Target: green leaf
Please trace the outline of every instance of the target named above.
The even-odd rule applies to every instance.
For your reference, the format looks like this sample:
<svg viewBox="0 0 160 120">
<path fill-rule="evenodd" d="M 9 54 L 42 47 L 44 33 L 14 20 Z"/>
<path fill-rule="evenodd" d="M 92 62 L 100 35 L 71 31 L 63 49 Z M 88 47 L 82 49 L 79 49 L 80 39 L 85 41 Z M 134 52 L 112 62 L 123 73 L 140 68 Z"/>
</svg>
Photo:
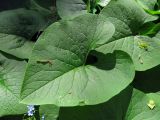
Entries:
<svg viewBox="0 0 160 120">
<path fill-rule="evenodd" d="M 160 56 L 157 54 L 160 54 L 160 50 L 159 52 L 160 46 L 160 41 L 156 39 L 147 37 L 145 36 L 129 36 L 131 37 L 126 37 L 109 43 L 102 46 L 96 49 L 99 51 L 104 53 L 104 54 L 112 52 L 115 50 L 121 50 L 126 52 L 131 56 L 134 63 L 135 67 L 137 71 L 144 71 L 148 69 L 152 68 L 160 64 Z"/>
<path fill-rule="evenodd" d="M 100 1 L 96 4 L 102 5 L 100 6 L 104 7 L 112 0 L 98 0 Z"/>
<path fill-rule="evenodd" d="M 36 32 L 41 30 L 45 24 L 46 24 L 44 19 L 38 12 L 21 8 L 22 9 L 8 10 L 9 11 L 0 12 L 0 50 L 13 55 L 20 58 L 28 58 L 30 54 L 34 43 L 30 41 Z"/>
<path fill-rule="evenodd" d="M 139 5 L 148 13 L 152 15 L 159 15 L 160 13 L 160 12 L 159 8 L 157 8 L 159 10 L 155 10 L 156 7 L 154 6 L 158 5 L 156 6 L 159 7 L 158 1 L 156 0 L 136 0 Z"/>
<path fill-rule="evenodd" d="M 5 52 L 13 55 L 19 58 L 29 58 L 30 55 L 32 50 L 33 45 L 34 45 L 32 41 L 30 41 L 26 40 L 24 37 L 22 37 L 15 35 L 0 33 L 0 50 L 4 51 Z"/>
<path fill-rule="evenodd" d="M 159 100 L 159 97 L 154 96 L 155 97 L 157 98 L 153 100 L 153 96 L 152 97 L 138 90 L 134 89 L 132 97 L 128 110 L 128 112 L 127 112 L 125 120 L 158 120 L 160 117 L 160 107 L 157 103 L 156 100 L 158 98 Z M 152 105 L 156 105 L 152 109 L 149 107 L 151 103 L 150 101 L 153 101 L 154 104 Z M 151 94 L 153 95 L 153 94 L 155 93 Z"/>
<path fill-rule="evenodd" d="M 28 0 L 28 2 L 27 7 L 31 10 L 36 11 L 43 16 L 43 17 L 46 21 L 46 26 L 45 24 L 43 28 L 46 28 L 47 27 L 54 22 L 56 22 L 59 18 L 58 14 L 57 13 L 55 0 L 54 1 L 50 0 Z"/>
<path fill-rule="evenodd" d="M 88 14 L 69 21 L 63 21 L 53 24 L 44 32 L 35 45 L 26 72 L 25 77 L 22 88 L 22 103 L 33 104 L 54 104 L 60 106 L 92 105 L 104 102 L 108 100 L 117 94 L 124 89 L 132 82 L 134 75 L 134 67 L 129 55 L 121 51 L 117 51 L 111 54 L 105 54 L 94 51 L 95 47 L 102 44 L 106 43 L 110 39 L 114 33 L 114 26 L 103 17 L 96 15 L 90 15 Z M 88 56 L 95 57 L 99 60 L 92 64 L 88 62 Z"/>
<path fill-rule="evenodd" d="M 148 10 L 146 9 L 145 11 L 152 15 L 160 15 L 160 10 Z"/>
<path fill-rule="evenodd" d="M 40 105 L 39 111 L 41 119 L 43 115 L 45 118 L 45 120 L 57 120 L 59 113 L 59 107 L 52 105 L 42 105 L 41 107 Z"/>
<path fill-rule="evenodd" d="M 27 108 L 26 105 L 20 104 L 19 105 L 20 95 L 20 91 L 24 75 L 26 64 L 26 62 L 25 61 L 21 61 L 13 57 L 2 52 L 0 52 L 0 94 L 1 92 L 0 97 L 0 116 L 9 115 L 22 114 L 26 112 L 27 111 L 26 108 Z"/>
<path fill-rule="evenodd" d="M 136 70 L 139 71 L 143 71 L 151 68 L 156 66 L 160 64 L 160 57 L 156 55 L 159 54 L 160 44 L 160 42 L 154 38 L 145 37 L 141 36 L 135 36 L 143 25 L 144 24 L 152 17 L 146 13 L 134 0 L 113 0 L 105 7 L 101 13 L 103 15 L 110 21 L 114 24 L 115 28 L 115 33 L 111 39 L 105 44 L 104 45 L 97 48 L 96 50 L 104 53 L 105 54 L 110 52 L 108 51 L 112 52 L 115 50 L 121 50 L 127 52 L 132 58 L 135 65 Z"/>
<path fill-rule="evenodd" d="M 27 0 L 23 1 L 23 6 L 19 0 L 16 0 L 17 3 L 13 4 L 13 8 L 15 4 L 19 9 L 14 9 L 12 10 L 12 7 L 11 5 L 7 5 L 7 3 L 4 3 L 5 6 L 6 4 L 8 8 L 6 9 L 11 9 L 11 10 L 8 10 L 0 12 L 0 50 L 13 55 L 20 58 L 27 59 L 28 59 L 31 53 L 32 48 L 34 43 L 32 42 L 31 41 L 36 34 L 37 32 L 41 31 L 53 22 L 55 22 L 57 19 L 56 11 L 51 1 L 52 0 L 48 0 L 46 4 L 45 2 L 47 1 L 41 0 L 42 1 Z"/>
<path fill-rule="evenodd" d="M 155 36 L 155 33 L 156 35 L 160 28 L 160 23 L 154 24 L 156 23 L 150 22 L 146 24 L 143 25 L 145 26 L 142 26 L 141 30 L 140 28 L 140 34 L 142 35 Z"/>
<path fill-rule="evenodd" d="M 160 66 L 158 66 L 156 67 L 151 69 L 144 72 L 138 72 L 136 75 L 134 83 L 134 87 L 148 94 L 145 95 L 148 97 L 147 101 L 148 99 L 147 103 L 151 110 L 151 108 L 152 106 L 154 110 L 155 108 L 158 113 L 151 113 L 154 114 L 158 114 L 160 110 L 160 101 L 159 103 L 160 95 L 159 93 L 160 89 L 159 83 L 160 85 L 159 77 L 160 79 L 159 74 Z M 150 107 L 149 105 L 149 100 L 155 101 L 154 102 L 153 106 L 152 103 Z"/>
<path fill-rule="evenodd" d="M 143 7 L 142 8 L 150 10 L 154 10 L 154 8 L 157 2 L 157 0 L 136 0 L 139 5 Z"/>
<path fill-rule="evenodd" d="M 57 0 L 57 7 L 58 13 L 62 19 L 71 19 L 80 15 L 87 13 L 87 9 L 86 11 L 87 7 L 86 4 L 82 1 L 84 0 L 68 0 L 70 1 L 62 0 Z"/>
<path fill-rule="evenodd" d="M 123 120 L 124 117 L 128 107 L 132 93 L 132 89 L 131 87 L 127 87 L 127 88 L 107 102 L 102 104 L 95 105 L 89 106 L 72 107 L 68 107 L 62 108 L 60 109 L 59 120 Z"/>
<path fill-rule="evenodd" d="M 155 39 L 156 39 L 160 40 L 160 31 L 156 34 Z"/>
<path fill-rule="evenodd" d="M 101 14 L 108 18 L 111 22 L 115 24 L 117 31 L 117 33 L 115 35 L 116 39 L 118 35 L 123 35 L 125 36 L 128 32 L 128 35 L 132 34 L 130 33 L 131 31 L 133 35 L 134 34 L 136 34 L 136 32 L 144 23 L 155 20 L 158 18 L 154 16 L 152 16 L 148 14 L 133 0 L 113 0 L 102 10 Z"/>
<path fill-rule="evenodd" d="M 26 38 L 31 39 L 35 33 L 41 29 L 45 23 L 45 21 L 41 15 L 38 12 L 21 8 L 19 9 L 11 10 L 0 12 L 0 33 L 11 34 L 21 36 Z"/>
</svg>

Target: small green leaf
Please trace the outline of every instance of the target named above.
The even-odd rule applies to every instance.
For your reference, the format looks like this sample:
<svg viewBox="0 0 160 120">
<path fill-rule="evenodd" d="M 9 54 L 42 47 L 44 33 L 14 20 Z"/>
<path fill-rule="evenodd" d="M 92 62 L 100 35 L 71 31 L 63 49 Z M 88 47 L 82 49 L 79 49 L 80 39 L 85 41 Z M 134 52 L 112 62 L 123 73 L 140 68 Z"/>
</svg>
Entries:
<svg viewBox="0 0 160 120">
<path fill-rule="evenodd" d="M 98 0 L 100 1 L 96 4 L 102 5 L 100 6 L 104 7 L 112 0 Z"/>
</svg>

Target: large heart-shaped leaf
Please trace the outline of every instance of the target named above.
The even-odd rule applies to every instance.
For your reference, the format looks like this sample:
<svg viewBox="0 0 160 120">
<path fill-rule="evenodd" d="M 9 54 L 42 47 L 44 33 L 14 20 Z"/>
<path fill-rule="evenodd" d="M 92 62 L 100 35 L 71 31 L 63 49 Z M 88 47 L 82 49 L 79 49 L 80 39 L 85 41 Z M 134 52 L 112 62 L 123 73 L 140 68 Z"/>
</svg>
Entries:
<svg viewBox="0 0 160 120">
<path fill-rule="evenodd" d="M 0 109 L 0 116 L 9 115 L 18 114 L 22 114 L 26 112 L 26 105 L 20 104 L 19 105 L 20 95 L 20 91 L 24 75 L 25 67 L 26 67 L 26 63 L 25 61 L 21 61 L 15 58 L 4 53 L 0 52 Z"/>
<path fill-rule="evenodd" d="M 87 7 L 86 4 L 82 1 L 84 0 L 68 0 L 70 1 L 62 0 L 57 0 L 57 7 L 58 13 L 62 19 L 71 19 L 80 15 L 87 13 L 87 9 L 86 11 Z"/>
<path fill-rule="evenodd" d="M 156 95 L 158 94 L 152 93 L 152 95 L 150 94 L 146 94 L 138 90 L 134 89 L 132 97 L 128 110 L 128 112 L 127 112 L 125 120 L 158 120 L 160 117 L 160 108 L 159 103 L 157 103 L 158 100 L 156 99 L 159 99 L 159 96 Z"/>
<path fill-rule="evenodd" d="M 127 54 L 123 52 L 117 51 L 111 54 L 105 54 L 93 51 L 97 45 L 100 45 L 105 43 L 111 38 L 114 33 L 114 26 L 103 17 L 96 15 L 91 15 L 87 15 L 81 16 L 69 21 L 63 21 L 56 23 L 52 25 L 44 32 L 35 45 L 33 52 L 29 61 L 25 77 L 22 88 L 22 103 L 33 104 L 55 104 L 59 106 L 68 106 L 85 105 L 96 104 L 104 102 L 108 100 L 117 94 L 125 88 L 132 82 L 134 75 L 134 67 L 130 58 Z M 92 64 L 88 62 L 89 57 L 95 57 L 99 60 Z"/>
</svg>

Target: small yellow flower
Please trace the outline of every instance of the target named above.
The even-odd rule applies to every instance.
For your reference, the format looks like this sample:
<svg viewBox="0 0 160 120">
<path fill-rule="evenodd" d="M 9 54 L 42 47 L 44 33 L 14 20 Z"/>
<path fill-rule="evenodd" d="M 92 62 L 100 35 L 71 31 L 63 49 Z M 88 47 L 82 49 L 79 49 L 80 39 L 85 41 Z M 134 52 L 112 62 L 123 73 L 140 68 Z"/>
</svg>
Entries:
<svg viewBox="0 0 160 120">
<path fill-rule="evenodd" d="M 147 51 L 148 51 L 148 48 L 149 44 L 148 43 L 141 40 L 142 41 L 138 41 L 138 44 L 139 48 L 143 49 Z"/>
<path fill-rule="evenodd" d="M 155 108 L 155 102 L 153 100 L 149 100 L 148 104 L 147 102 L 148 107 L 152 110 Z"/>
</svg>

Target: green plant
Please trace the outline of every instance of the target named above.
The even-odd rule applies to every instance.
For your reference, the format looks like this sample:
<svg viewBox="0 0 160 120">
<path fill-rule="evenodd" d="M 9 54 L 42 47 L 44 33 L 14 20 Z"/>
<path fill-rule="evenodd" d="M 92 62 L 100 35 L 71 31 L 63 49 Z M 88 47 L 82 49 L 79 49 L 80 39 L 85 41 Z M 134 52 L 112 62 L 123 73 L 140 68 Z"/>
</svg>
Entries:
<svg viewBox="0 0 160 120">
<path fill-rule="evenodd" d="M 160 97 L 159 93 L 160 89 L 159 85 L 160 57 L 160 50 L 159 7 L 159 0 L 150 1 L 140 0 L 72 0 L 68 1 L 64 0 L 58 0 L 53 3 L 49 0 L 26 0 L 24 4 L 13 10 L 1 10 L 0 15 L 0 91 L 1 95 L 0 104 L 1 108 L 0 113 L 2 120 L 9 119 L 15 119 L 10 115 L 18 115 L 18 119 L 23 120 L 113 120 L 144 120 L 149 119 L 156 120 L 160 119 Z"/>
</svg>

